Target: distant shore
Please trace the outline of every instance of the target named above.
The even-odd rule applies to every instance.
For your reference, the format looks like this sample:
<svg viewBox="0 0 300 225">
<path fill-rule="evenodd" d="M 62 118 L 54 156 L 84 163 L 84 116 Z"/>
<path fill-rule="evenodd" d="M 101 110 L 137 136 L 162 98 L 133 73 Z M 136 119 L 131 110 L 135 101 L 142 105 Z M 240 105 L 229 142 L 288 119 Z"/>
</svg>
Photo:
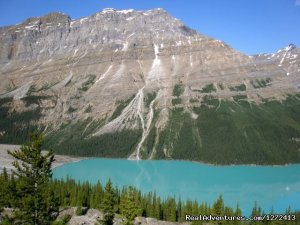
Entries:
<svg viewBox="0 0 300 225">
<path fill-rule="evenodd" d="M 9 171 L 14 168 L 12 164 L 13 160 L 14 161 L 13 157 L 8 154 L 7 151 L 8 150 L 12 151 L 16 150 L 20 148 L 20 145 L 16 145 L 0 144 L 0 172 L 3 171 L 4 167 Z M 75 157 L 63 155 L 55 155 L 55 160 L 52 165 L 52 169 L 56 167 L 60 166 L 66 163 L 75 162 L 76 162 L 86 158 L 82 157 Z"/>
<path fill-rule="evenodd" d="M 7 150 L 8 150 L 12 151 L 20 148 L 20 145 L 16 145 L 0 144 L 0 173 L 4 168 L 4 167 L 9 171 L 14 168 L 12 164 L 14 160 L 12 156 L 8 155 Z M 206 165 L 211 166 L 219 166 L 223 167 L 232 166 L 250 166 L 257 167 L 255 166 L 269 167 L 267 166 L 276 167 L 283 167 L 291 165 L 298 164 L 298 163 L 277 164 L 271 165 L 273 164 L 262 164 L 264 165 L 258 164 L 215 164 L 201 161 L 187 160 L 180 160 L 176 159 L 171 161 L 189 162 L 193 163 Z M 77 162 L 84 159 L 102 158 L 100 157 L 79 157 L 63 155 L 55 155 L 55 160 L 52 165 L 52 169 L 61 166 L 66 163 Z M 131 160 L 135 160 L 133 159 L 120 158 L 118 159 Z M 112 158 L 110 159 L 114 159 L 116 158 Z M 111 158 L 106 158 L 109 159 Z"/>
</svg>

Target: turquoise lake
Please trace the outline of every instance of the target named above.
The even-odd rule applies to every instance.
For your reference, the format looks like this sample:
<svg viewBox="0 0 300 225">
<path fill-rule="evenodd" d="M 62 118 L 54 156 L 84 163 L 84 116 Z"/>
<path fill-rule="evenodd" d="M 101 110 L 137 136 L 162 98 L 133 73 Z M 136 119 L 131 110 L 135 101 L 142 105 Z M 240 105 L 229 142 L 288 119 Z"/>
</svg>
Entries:
<svg viewBox="0 0 300 225">
<path fill-rule="evenodd" d="M 238 202 L 245 216 L 250 214 L 255 202 L 268 214 L 273 207 L 275 212 L 282 213 L 290 206 L 294 210 L 300 210 L 300 165 L 276 166 L 214 166 L 197 163 L 181 161 L 134 161 L 118 159 L 110 159 L 94 158 L 83 160 L 78 162 L 65 164 L 54 169 L 53 174 L 54 178 L 65 178 L 69 177 L 79 181 L 88 181 L 94 184 L 99 180 L 103 185 L 110 178 L 115 186 L 121 187 L 125 185 L 131 185 L 136 187 L 144 193 L 154 191 L 163 198 L 170 196 L 180 197 L 184 199 L 198 200 L 200 203 L 204 201 L 210 204 L 213 202 L 222 194 L 225 204 L 235 208 Z"/>
</svg>

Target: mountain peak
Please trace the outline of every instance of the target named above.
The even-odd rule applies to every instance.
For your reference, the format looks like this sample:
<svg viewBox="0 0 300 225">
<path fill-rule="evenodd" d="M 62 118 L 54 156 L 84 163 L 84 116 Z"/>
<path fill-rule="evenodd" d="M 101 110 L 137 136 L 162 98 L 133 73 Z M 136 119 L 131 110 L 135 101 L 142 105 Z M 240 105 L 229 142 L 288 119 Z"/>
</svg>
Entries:
<svg viewBox="0 0 300 225">
<path fill-rule="evenodd" d="M 289 51 L 293 49 L 297 48 L 296 45 L 295 45 L 291 43 L 292 44 L 290 44 L 284 48 L 286 51 Z"/>
<path fill-rule="evenodd" d="M 0 134 L 8 140 L 18 136 L 19 129 L 25 135 L 29 130 L 26 124 L 32 124 L 32 130 L 39 126 L 52 135 L 48 143 L 58 143 L 56 150 L 65 149 L 69 152 L 76 145 L 82 148 L 82 153 L 75 148 L 73 153 L 85 155 L 91 154 L 89 149 L 92 143 L 94 151 L 102 150 L 96 156 L 142 158 L 177 159 L 181 158 L 188 159 L 200 156 L 205 150 L 201 144 L 220 139 L 216 127 L 211 121 L 205 122 L 211 112 L 216 116 L 211 119 L 223 118 L 214 113 L 225 113 L 235 118 L 238 113 L 250 112 L 250 117 L 241 122 L 246 124 L 255 117 L 264 116 L 257 107 L 268 99 L 284 100 L 289 95 L 298 93 L 300 89 L 300 51 L 291 44 L 279 54 L 265 54 L 253 59 L 232 49 L 223 42 L 200 34 L 186 26 L 179 20 L 161 8 L 143 11 L 129 9 L 124 10 L 107 8 L 91 16 L 70 21 L 67 15 L 60 13 L 52 13 L 40 18 L 33 18 L 30 23 L 0 28 L 0 98 L 4 98 L 7 129 L 1 127 Z M 244 130 L 237 139 L 243 138 L 245 143 L 256 142 L 256 127 L 252 131 Z M 278 146 L 278 152 L 292 140 L 296 139 L 293 125 L 289 134 L 282 146 Z M 211 152 L 204 159 L 212 158 L 214 164 L 219 156 L 216 152 Z M 13 110 L 17 117 L 17 124 L 9 124 Z M 251 154 L 256 154 L 256 149 L 243 159 L 250 164 Z M 25 124 L 23 112 L 31 114 Z M 216 121 L 222 125 L 228 122 L 227 118 Z M 71 131 L 78 129 L 72 139 L 68 138 Z M 267 132 L 271 132 L 278 126 L 274 123 Z M 258 103 L 254 110 L 248 107 L 252 103 Z M 212 146 L 208 144 L 206 149 L 219 149 Z M 226 159 L 230 159 L 233 153 L 229 152 Z M 235 143 L 227 148 L 235 149 Z M 272 136 L 278 137 L 277 129 Z M 299 152 L 295 143 L 295 154 Z M 288 104 L 294 101 L 290 96 Z M 217 133 L 214 137 L 209 139 L 210 135 Z M 169 139 L 175 135 L 176 141 Z M 286 117 L 284 121 L 294 119 Z M 283 149 L 283 158 L 287 150 Z M 115 147 L 112 140 L 117 140 Z M 233 159 L 227 163 L 237 162 Z M 218 145 L 224 145 L 221 140 Z M 213 124 L 210 128 L 206 124 Z M 79 142 L 74 144 L 76 138 Z"/>
<path fill-rule="evenodd" d="M 295 44 L 291 43 L 289 45 L 285 47 L 278 50 L 277 53 L 283 52 L 287 52 L 297 48 L 297 46 Z"/>
<path fill-rule="evenodd" d="M 125 14 L 130 13 L 136 10 L 132 9 L 124 10 L 119 10 L 112 8 L 105 8 L 99 13 L 112 13 L 114 12 L 119 13 L 123 13 Z"/>
<path fill-rule="evenodd" d="M 22 24 L 22 25 L 26 25 L 38 23 L 38 22 L 43 23 L 58 23 L 63 22 L 70 21 L 70 17 L 67 15 L 63 13 L 59 12 L 51 12 L 51 13 L 44 15 L 46 16 L 38 17 L 32 17 L 25 20 Z"/>
</svg>

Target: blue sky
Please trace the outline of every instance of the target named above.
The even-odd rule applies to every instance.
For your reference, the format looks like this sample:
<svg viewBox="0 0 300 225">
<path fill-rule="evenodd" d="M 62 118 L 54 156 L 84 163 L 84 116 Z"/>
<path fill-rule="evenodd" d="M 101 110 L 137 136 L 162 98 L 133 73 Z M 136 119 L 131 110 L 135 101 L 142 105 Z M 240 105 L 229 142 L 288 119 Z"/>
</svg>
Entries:
<svg viewBox="0 0 300 225">
<path fill-rule="evenodd" d="M 201 33 L 217 39 L 222 40 L 237 50 L 248 54 L 252 54 L 264 52 L 273 52 L 291 43 L 293 43 L 300 47 L 300 0 L 0 0 L 0 26 L 9 25 L 19 23 L 29 17 L 41 16 L 54 11 L 63 12 L 71 16 L 72 19 L 88 16 L 104 8 L 109 7 L 119 9 L 129 9 L 146 10 L 154 8 L 163 8 L 190 27 Z"/>
</svg>

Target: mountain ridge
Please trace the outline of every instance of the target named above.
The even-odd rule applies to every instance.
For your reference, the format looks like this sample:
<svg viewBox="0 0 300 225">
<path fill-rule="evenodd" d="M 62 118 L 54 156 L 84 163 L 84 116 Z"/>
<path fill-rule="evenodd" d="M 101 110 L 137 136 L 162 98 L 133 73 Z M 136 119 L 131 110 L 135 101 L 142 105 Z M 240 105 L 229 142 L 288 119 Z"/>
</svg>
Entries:
<svg viewBox="0 0 300 225">
<path fill-rule="evenodd" d="M 179 159 L 192 159 L 216 163 L 220 163 L 222 158 L 211 155 L 221 152 L 220 147 L 226 143 L 226 139 L 212 152 L 208 149 L 212 142 L 205 142 L 215 135 L 209 134 L 211 129 L 224 129 L 219 135 L 223 135 L 228 126 L 233 128 L 229 132 L 244 140 L 244 147 L 249 152 L 244 155 L 253 154 L 255 138 L 270 135 L 270 139 L 265 141 L 261 139 L 261 144 L 274 148 L 270 142 L 278 134 L 273 130 L 277 125 L 271 122 L 281 115 L 282 126 L 289 130 L 289 136 L 284 135 L 283 143 L 293 149 L 293 156 L 296 161 L 300 159 L 298 148 L 299 142 L 285 143 L 300 138 L 299 119 L 295 114 L 298 106 L 300 83 L 300 53 L 298 48 L 291 46 L 273 54 L 250 56 L 238 52 L 223 42 L 203 35 L 189 28 L 162 9 L 143 11 L 105 9 L 88 17 L 72 20 L 66 14 L 52 13 L 40 18 L 31 18 L 18 25 L 0 28 L 0 98 L 4 121 L 18 120 L 16 127 L 21 127 L 25 137 L 26 131 L 39 128 L 45 132 L 49 145 L 54 145 L 56 150 L 61 147 L 61 153 L 117 157 L 128 157 L 132 159 L 156 158 Z M 0 139 L 1 143 L 17 143 L 15 127 L 10 128 L 3 123 Z M 259 115 L 265 117 L 262 109 L 269 112 L 268 125 L 264 128 L 252 120 Z M 275 163 L 281 163 L 277 158 L 286 152 L 279 150 L 275 160 L 268 152 L 273 150 L 264 150 L 262 154 L 265 160 Z M 215 114 L 218 124 L 224 123 L 226 118 L 222 115 L 227 115 L 232 119 L 219 127 L 215 124 L 203 124 L 210 120 L 208 113 Z M 241 163 L 265 163 L 257 157 L 249 160 L 242 156 Z M 229 159 L 235 150 L 223 153 L 229 160 L 224 163 L 240 163 L 235 159 Z M 73 138 L 82 144 L 71 147 Z M 292 156 L 284 157 L 282 163 L 290 162 Z M 190 136 L 183 138 L 190 131 Z M 242 121 L 235 121 L 238 117 Z M 243 123 L 249 124 L 246 128 Z"/>
</svg>

